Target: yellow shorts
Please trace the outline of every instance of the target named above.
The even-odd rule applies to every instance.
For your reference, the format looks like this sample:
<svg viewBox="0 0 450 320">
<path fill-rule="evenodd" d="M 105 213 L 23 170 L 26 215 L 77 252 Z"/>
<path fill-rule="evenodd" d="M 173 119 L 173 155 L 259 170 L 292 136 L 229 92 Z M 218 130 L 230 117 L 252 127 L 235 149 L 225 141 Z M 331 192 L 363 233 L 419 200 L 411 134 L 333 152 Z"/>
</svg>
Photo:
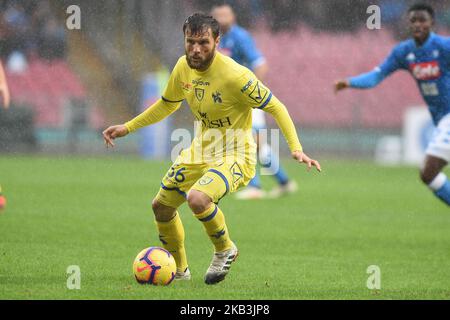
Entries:
<svg viewBox="0 0 450 320">
<path fill-rule="evenodd" d="M 214 203 L 218 203 L 220 199 L 229 193 L 233 193 L 241 187 L 246 186 L 255 175 L 255 166 L 250 164 L 234 162 L 235 163 L 223 163 L 218 165 L 210 164 L 186 164 L 181 162 L 175 161 L 162 180 L 160 189 L 155 199 L 162 204 L 170 207 L 177 208 L 186 200 L 189 190 L 194 189 L 202 192 L 209 196 Z"/>
</svg>

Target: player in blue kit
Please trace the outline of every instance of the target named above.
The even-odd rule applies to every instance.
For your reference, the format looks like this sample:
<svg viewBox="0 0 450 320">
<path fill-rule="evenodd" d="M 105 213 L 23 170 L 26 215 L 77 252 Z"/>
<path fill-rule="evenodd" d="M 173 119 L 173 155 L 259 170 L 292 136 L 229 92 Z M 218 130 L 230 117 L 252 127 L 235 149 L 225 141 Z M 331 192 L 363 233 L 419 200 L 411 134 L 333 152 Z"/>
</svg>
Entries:
<svg viewBox="0 0 450 320">
<path fill-rule="evenodd" d="M 211 14 L 219 23 L 222 32 L 221 39 L 219 46 L 219 51 L 228 56 L 240 64 L 245 66 L 253 71 L 258 78 L 263 81 L 268 69 L 265 58 L 257 48 L 253 39 L 249 32 L 237 25 L 233 10 L 229 4 L 222 4 L 217 6 L 213 7 Z M 285 172 L 281 167 L 278 156 L 272 155 L 270 146 L 258 139 L 259 131 L 267 128 L 264 112 L 258 109 L 254 109 L 252 113 L 252 128 L 255 133 L 255 138 L 259 151 L 261 165 L 265 168 L 275 168 L 270 172 L 276 178 L 278 185 L 267 194 L 271 198 L 276 198 L 286 194 L 295 192 L 298 188 L 296 182 L 289 178 Z M 250 182 L 247 188 L 235 194 L 237 199 L 259 199 L 265 197 L 266 193 L 261 189 L 260 174 L 256 170 L 256 175 Z"/>
<path fill-rule="evenodd" d="M 432 7 L 426 4 L 415 4 L 408 11 L 410 30 L 413 38 L 400 43 L 395 47 L 388 58 L 379 66 L 370 72 L 344 80 L 336 81 L 335 86 L 336 92 L 346 88 L 370 88 L 374 87 L 396 70 L 408 70 L 416 80 L 421 93 L 429 108 L 434 123 L 436 127 L 432 138 L 427 148 L 425 162 L 420 174 L 421 179 L 434 193 L 441 200 L 450 206 L 450 181 L 442 171 L 450 159 L 450 38 L 441 36 L 432 32 L 434 21 L 434 11 Z"/>
</svg>

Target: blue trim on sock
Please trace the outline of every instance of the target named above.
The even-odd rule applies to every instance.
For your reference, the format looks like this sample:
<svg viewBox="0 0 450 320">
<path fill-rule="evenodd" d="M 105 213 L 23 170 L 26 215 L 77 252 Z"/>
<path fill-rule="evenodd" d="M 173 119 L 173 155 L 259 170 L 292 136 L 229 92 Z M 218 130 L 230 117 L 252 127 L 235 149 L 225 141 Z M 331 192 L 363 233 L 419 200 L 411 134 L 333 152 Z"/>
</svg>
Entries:
<svg viewBox="0 0 450 320">
<path fill-rule="evenodd" d="M 444 202 L 448 205 L 450 206 L 450 182 L 447 178 L 447 180 L 443 186 L 438 190 L 434 192 L 435 195 Z"/>
<path fill-rule="evenodd" d="M 289 181 L 289 179 L 287 175 L 284 170 L 280 167 L 279 168 L 279 169 L 275 176 L 277 180 L 280 185 L 286 185 Z"/>
<path fill-rule="evenodd" d="M 248 185 L 249 186 L 256 188 L 261 189 L 261 185 L 260 176 L 258 172 L 258 170 L 256 170 L 256 173 L 253 179 L 252 178 Z"/>
<path fill-rule="evenodd" d="M 213 212 L 208 216 L 204 218 L 199 219 L 200 221 L 205 222 L 212 220 L 214 218 L 218 211 L 218 207 L 216 205 L 215 208 Z"/>
<path fill-rule="evenodd" d="M 277 172 L 273 172 L 273 175 L 277 181 L 280 185 L 286 185 L 289 181 L 289 179 L 286 173 L 282 168 L 278 157 L 273 156 L 272 152 L 267 156 L 270 160 L 268 163 L 262 164 L 261 163 L 262 167 L 270 169 L 273 164 L 274 167 L 278 167 L 278 168 Z"/>
</svg>

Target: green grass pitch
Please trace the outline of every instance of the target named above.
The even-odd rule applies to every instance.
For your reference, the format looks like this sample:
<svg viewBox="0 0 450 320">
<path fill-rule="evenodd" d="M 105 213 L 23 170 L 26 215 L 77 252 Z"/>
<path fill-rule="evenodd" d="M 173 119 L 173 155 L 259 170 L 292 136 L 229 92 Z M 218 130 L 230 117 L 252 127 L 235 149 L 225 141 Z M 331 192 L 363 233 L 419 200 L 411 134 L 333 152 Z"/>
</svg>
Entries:
<svg viewBox="0 0 450 320">
<path fill-rule="evenodd" d="M 225 281 L 215 286 L 206 286 L 202 279 L 212 255 L 212 247 L 201 225 L 184 204 L 180 210 L 186 233 L 186 247 L 193 278 L 190 282 L 176 282 L 166 288 L 138 285 L 132 276 L 132 263 L 136 254 L 145 247 L 160 245 L 151 210 L 151 200 L 157 191 L 161 178 L 169 166 L 170 162 L 148 162 L 134 158 L 116 158 L 82 159 L 2 156 L 0 160 L 0 181 L 8 200 L 7 210 L 0 216 L 0 299 L 450 299 L 450 212 L 420 183 L 417 168 L 383 168 L 364 161 L 322 161 L 323 173 L 306 172 L 305 167 L 288 160 L 284 161 L 288 172 L 297 179 L 300 186 L 298 194 L 280 199 L 240 202 L 228 195 L 220 204 L 226 216 L 230 233 L 240 250 L 240 256 Z M 81 290 L 70 290 L 66 288 L 67 275 L 66 270 L 69 265 L 78 265 L 81 270 Z M 374 291 L 367 288 L 367 267 L 375 264 L 381 268 L 381 290 Z M 274 184 L 268 177 L 263 177 L 267 187 Z"/>
</svg>

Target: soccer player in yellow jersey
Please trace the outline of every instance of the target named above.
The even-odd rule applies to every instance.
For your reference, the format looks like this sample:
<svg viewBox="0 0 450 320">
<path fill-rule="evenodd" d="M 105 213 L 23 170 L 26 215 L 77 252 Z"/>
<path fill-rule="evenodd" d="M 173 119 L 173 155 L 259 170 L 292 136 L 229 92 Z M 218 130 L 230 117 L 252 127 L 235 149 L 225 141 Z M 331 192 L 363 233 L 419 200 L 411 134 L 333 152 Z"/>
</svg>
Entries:
<svg viewBox="0 0 450 320">
<path fill-rule="evenodd" d="M 238 254 L 238 250 L 230 237 L 223 213 L 217 204 L 221 198 L 247 184 L 255 176 L 256 148 L 252 134 L 252 108 L 258 108 L 270 113 L 275 118 L 287 141 L 294 159 L 307 165 L 309 169 L 314 166 L 320 171 L 320 164 L 306 155 L 303 151 L 297 136 L 295 127 L 285 107 L 255 76 L 252 72 L 216 50 L 220 40 L 218 22 L 210 16 L 197 13 L 187 18 L 183 27 L 185 51 L 186 55 L 180 58 L 174 68 L 162 97 L 145 111 L 132 120 L 124 124 L 109 127 L 103 133 L 106 146 L 114 147 L 114 138 L 122 137 L 140 128 L 157 122 L 168 116 L 179 108 L 183 100 L 186 100 L 199 123 L 194 140 L 189 148 L 182 151 L 161 182 L 161 187 L 152 204 L 160 239 L 164 247 L 173 254 L 177 265 L 176 280 L 191 279 L 184 244 L 184 230 L 177 209 L 186 200 L 197 219 L 202 222 L 207 233 L 214 246 L 214 256 L 205 276 L 205 283 L 214 284 L 224 279 Z"/>
<path fill-rule="evenodd" d="M 7 83 L 2 64 L 0 63 L 0 88 L 1 106 L 2 106 L 7 109 L 9 107 L 10 101 L 10 96 L 8 87 Z M 5 208 L 6 204 L 6 199 L 2 194 L 2 189 L 0 185 L 0 211 L 1 211 Z"/>
</svg>

